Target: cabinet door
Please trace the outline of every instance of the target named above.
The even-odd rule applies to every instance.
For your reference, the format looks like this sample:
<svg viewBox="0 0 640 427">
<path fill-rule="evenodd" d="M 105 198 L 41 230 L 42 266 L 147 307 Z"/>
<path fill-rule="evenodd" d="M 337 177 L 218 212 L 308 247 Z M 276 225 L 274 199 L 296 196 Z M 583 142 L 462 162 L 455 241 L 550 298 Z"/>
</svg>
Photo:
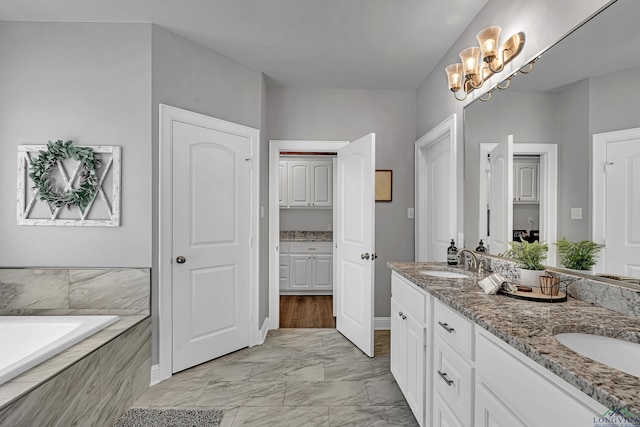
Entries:
<svg viewBox="0 0 640 427">
<path fill-rule="evenodd" d="M 310 162 L 306 161 L 288 161 L 288 206 L 293 207 L 307 207 L 311 205 L 311 199 L 310 195 L 311 191 L 311 183 Z"/>
<path fill-rule="evenodd" d="M 406 379 L 404 394 L 408 403 L 420 425 L 423 425 L 425 405 L 425 374 L 426 352 L 426 328 L 410 315 L 406 315 L 406 319 L 404 319 L 406 364 L 407 368 Z"/>
<path fill-rule="evenodd" d="M 312 187 L 311 196 L 311 205 L 318 207 L 332 207 L 333 171 L 332 162 L 322 161 L 310 161 L 311 173 L 311 183 Z"/>
<path fill-rule="evenodd" d="M 333 286 L 333 255 L 324 254 L 313 255 L 312 288 L 320 290 L 332 290 Z"/>
<path fill-rule="evenodd" d="M 491 393 L 487 390 L 483 384 L 477 384 L 475 406 L 475 427 L 515 427 L 526 426 L 518 418 Z"/>
<path fill-rule="evenodd" d="M 312 259 L 312 255 L 297 255 L 291 254 L 289 257 L 289 290 L 309 290 L 311 287 Z"/>
<path fill-rule="evenodd" d="M 400 389 L 404 391 L 406 383 L 407 369 L 405 346 L 405 333 L 402 309 L 394 298 L 391 298 L 391 332 L 390 369 Z"/>
<path fill-rule="evenodd" d="M 279 284 L 280 282 L 279 290 L 289 291 L 289 254 L 280 254 L 279 257 Z"/>
<path fill-rule="evenodd" d="M 436 334 L 434 340 L 434 365 L 433 369 L 434 393 L 439 394 L 442 398 L 452 410 L 462 425 L 467 426 L 472 425 L 473 409 L 474 368 L 465 360 L 450 346 Z"/>
<path fill-rule="evenodd" d="M 279 161 L 279 203 L 280 207 L 288 207 L 288 165 L 286 161 Z"/>
<path fill-rule="evenodd" d="M 433 418 L 433 427 L 463 427 L 462 425 L 453 414 L 451 410 L 444 402 L 440 396 L 437 393 L 434 397 Z"/>
<path fill-rule="evenodd" d="M 514 163 L 514 202 L 535 203 L 539 201 L 538 188 L 538 164 L 532 163 Z"/>
</svg>

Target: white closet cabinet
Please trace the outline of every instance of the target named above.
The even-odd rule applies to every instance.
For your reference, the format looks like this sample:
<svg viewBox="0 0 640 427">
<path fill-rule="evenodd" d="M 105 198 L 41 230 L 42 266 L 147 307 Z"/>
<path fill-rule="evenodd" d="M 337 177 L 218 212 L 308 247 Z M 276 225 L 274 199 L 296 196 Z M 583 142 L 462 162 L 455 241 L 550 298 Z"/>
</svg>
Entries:
<svg viewBox="0 0 640 427">
<path fill-rule="evenodd" d="M 279 162 L 281 166 L 280 173 L 280 190 L 281 194 L 286 192 L 286 199 L 281 195 L 280 200 L 280 206 L 290 208 L 302 207 L 325 208 L 331 208 L 333 205 L 333 165 L 332 160 L 288 160 Z M 286 164 L 286 178 L 283 178 L 284 171 L 283 170 L 284 164 Z"/>
<path fill-rule="evenodd" d="M 282 291 L 289 291 L 289 243 L 280 243 L 279 248 L 279 289 Z"/>
<path fill-rule="evenodd" d="M 533 158 L 525 157 L 514 157 L 513 169 L 514 171 L 514 203 L 539 203 L 539 159 L 534 157 Z"/>
<path fill-rule="evenodd" d="M 294 242 L 289 244 L 289 286 L 288 291 L 324 291 L 332 291 L 333 287 L 333 265 L 332 242 Z"/>
<path fill-rule="evenodd" d="M 279 164 L 279 207 L 288 207 L 288 165 L 286 161 L 280 161 Z"/>
<path fill-rule="evenodd" d="M 431 297 L 424 292 L 419 290 L 394 273 L 392 277 L 391 322 L 391 352 L 390 369 L 420 426 L 425 426 L 426 396 L 427 390 L 426 369 L 428 361 L 427 354 L 427 318 Z"/>
</svg>

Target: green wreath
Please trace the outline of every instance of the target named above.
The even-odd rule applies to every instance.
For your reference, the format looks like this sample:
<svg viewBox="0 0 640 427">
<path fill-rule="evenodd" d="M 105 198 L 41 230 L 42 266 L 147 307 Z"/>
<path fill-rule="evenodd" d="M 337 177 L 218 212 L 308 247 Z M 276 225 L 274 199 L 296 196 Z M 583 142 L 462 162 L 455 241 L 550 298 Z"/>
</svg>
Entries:
<svg viewBox="0 0 640 427">
<path fill-rule="evenodd" d="M 29 176 L 34 184 L 33 189 L 37 191 L 39 199 L 55 207 L 67 206 L 68 210 L 75 204 L 83 213 L 98 191 L 98 178 L 95 169 L 100 166 L 100 162 L 96 157 L 91 147 L 75 147 L 72 141 L 57 140 L 56 142 L 48 142 L 46 151 L 40 151 L 38 156 L 30 160 L 30 171 Z M 51 170 L 56 167 L 58 162 L 70 158 L 80 162 L 78 173 L 80 177 L 80 187 L 64 192 L 58 191 L 54 186 L 50 178 Z"/>
</svg>

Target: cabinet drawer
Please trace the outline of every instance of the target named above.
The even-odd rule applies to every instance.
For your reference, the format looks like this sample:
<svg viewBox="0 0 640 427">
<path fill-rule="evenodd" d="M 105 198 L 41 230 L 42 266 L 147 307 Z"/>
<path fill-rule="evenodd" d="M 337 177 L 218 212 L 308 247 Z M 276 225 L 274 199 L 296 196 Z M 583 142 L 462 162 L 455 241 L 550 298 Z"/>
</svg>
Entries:
<svg viewBox="0 0 640 427">
<path fill-rule="evenodd" d="M 446 343 L 443 339 L 436 335 L 434 342 L 434 366 L 432 375 L 434 383 L 434 391 L 447 403 L 463 426 L 471 426 L 472 410 L 474 379 L 474 368 Z"/>
<path fill-rule="evenodd" d="M 474 341 L 473 324 L 470 320 L 465 318 L 438 300 L 436 300 L 434 310 L 434 326 L 436 335 L 441 337 L 455 349 L 464 357 L 470 360 L 474 360 Z"/>
<path fill-rule="evenodd" d="M 291 242 L 289 246 L 289 253 L 325 253 L 332 254 L 332 242 Z"/>
<path fill-rule="evenodd" d="M 392 297 L 417 320 L 422 323 L 426 323 L 427 319 L 427 294 L 424 292 L 416 288 L 416 285 L 411 284 L 405 279 L 393 272 L 391 281 L 392 289 Z"/>
</svg>

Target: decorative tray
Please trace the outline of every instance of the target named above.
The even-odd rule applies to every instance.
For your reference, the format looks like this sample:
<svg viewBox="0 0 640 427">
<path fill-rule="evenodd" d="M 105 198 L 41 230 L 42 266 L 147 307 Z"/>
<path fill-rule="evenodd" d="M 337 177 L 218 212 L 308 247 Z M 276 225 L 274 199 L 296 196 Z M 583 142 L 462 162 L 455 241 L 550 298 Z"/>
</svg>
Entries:
<svg viewBox="0 0 640 427">
<path fill-rule="evenodd" d="M 538 289 L 533 289 L 527 292 L 521 291 L 517 291 L 513 292 L 500 288 L 497 293 L 513 298 L 532 301 L 539 302 L 554 303 L 563 302 L 567 301 L 567 296 L 565 292 L 559 291 L 557 295 L 544 294 Z"/>
</svg>

